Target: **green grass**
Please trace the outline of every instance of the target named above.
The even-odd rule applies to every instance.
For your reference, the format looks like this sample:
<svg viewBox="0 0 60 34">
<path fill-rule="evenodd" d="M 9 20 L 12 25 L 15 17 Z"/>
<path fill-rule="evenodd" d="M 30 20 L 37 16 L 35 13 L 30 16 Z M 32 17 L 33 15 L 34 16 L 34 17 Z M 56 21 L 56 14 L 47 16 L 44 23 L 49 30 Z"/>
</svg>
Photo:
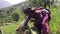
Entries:
<svg viewBox="0 0 60 34">
<path fill-rule="evenodd" d="M 50 27 L 50 33 L 53 34 L 60 34 L 60 8 L 57 8 L 57 9 L 53 7 L 50 8 L 51 14 L 51 20 L 49 25 Z M 3 34 L 16 34 L 16 29 L 20 24 L 21 23 L 25 20 L 21 19 L 22 20 L 16 23 L 13 23 L 9 25 L 5 25 L 1 27 L 2 29 Z M 28 23 L 31 24 L 29 26 L 33 25 L 32 26 L 34 25 L 32 23 Z M 21 18 L 22 18 L 22 17 L 21 16 Z M 33 32 L 34 32 L 34 31 L 33 30 Z"/>
<path fill-rule="evenodd" d="M 51 16 L 50 27 L 51 34 L 60 34 L 60 8 L 55 9 L 57 8 L 50 8 L 51 10 Z"/>
<path fill-rule="evenodd" d="M 2 30 L 3 34 L 16 34 L 16 31 L 17 27 L 22 23 L 19 22 L 17 23 L 13 23 L 9 25 L 6 25 L 2 26 Z"/>
</svg>

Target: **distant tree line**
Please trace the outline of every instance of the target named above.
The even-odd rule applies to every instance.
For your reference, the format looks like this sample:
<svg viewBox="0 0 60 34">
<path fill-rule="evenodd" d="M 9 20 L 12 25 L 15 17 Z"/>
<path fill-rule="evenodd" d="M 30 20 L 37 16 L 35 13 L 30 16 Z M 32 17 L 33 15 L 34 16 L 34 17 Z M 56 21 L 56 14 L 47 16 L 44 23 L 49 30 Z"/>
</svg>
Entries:
<svg viewBox="0 0 60 34">
<path fill-rule="evenodd" d="M 0 12 L 0 23 L 4 23 L 5 21 L 5 23 L 10 22 L 10 23 L 14 21 L 19 22 L 17 21 L 21 18 L 19 17 L 20 15 L 19 14 L 20 12 L 18 8 L 15 9 L 13 8 L 9 9 L 1 9 Z M 18 12 L 18 13 L 17 14 L 17 12 Z"/>
<path fill-rule="evenodd" d="M 39 7 L 41 6 L 46 8 L 48 6 L 50 8 L 51 4 L 52 6 L 56 6 L 56 3 L 58 3 L 59 2 L 59 0 L 28 0 L 28 1 L 31 5 L 35 7 Z M 55 4 L 55 5 L 54 5 Z"/>
</svg>

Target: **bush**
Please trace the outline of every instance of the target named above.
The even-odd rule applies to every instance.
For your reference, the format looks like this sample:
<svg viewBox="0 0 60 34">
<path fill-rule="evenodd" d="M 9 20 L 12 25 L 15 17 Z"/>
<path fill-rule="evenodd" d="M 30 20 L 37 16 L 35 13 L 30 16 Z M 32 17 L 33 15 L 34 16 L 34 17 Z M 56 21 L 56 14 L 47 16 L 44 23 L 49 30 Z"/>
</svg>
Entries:
<svg viewBox="0 0 60 34">
<path fill-rule="evenodd" d="M 17 21 L 21 18 L 19 18 L 19 14 L 15 13 L 12 14 L 13 21 Z"/>
</svg>

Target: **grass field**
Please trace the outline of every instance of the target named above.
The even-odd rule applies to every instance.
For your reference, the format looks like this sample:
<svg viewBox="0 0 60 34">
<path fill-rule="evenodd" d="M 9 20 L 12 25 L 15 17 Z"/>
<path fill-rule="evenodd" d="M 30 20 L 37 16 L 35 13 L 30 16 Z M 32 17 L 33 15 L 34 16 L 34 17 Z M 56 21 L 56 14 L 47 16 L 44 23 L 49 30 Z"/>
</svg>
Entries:
<svg viewBox="0 0 60 34">
<path fill-rule="evenodd" d="M 51 7 L 50 10 L 51 11 L 51 20 L 49 26 L 50 26 L 50 32 L 51 34 L 60 34 L 60 8 L 54 8 L 54 7 Z M 4 25 L 1 27 L 2 28 L 2 32 L 3 34 L 16 34 L 16 29 L 21 23 L 25 21 L 21 18 L 21 21 L 17 22 L 17 23 L 13 23 L 9 25 Z M 29 26 L 34 25 L 32 23 L 31 24 L 29 23 L 30 25 Z M 33 32 L 35 32 L 33 31 Z M 35 33 L 34 34 L 35 34 Z"/>
</svg>

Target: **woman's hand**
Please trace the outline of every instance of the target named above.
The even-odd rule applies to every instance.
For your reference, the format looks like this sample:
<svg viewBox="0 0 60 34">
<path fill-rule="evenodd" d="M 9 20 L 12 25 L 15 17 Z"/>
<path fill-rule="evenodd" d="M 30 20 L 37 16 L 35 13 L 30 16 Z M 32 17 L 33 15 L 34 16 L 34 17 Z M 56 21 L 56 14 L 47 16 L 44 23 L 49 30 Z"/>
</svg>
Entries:
<svg viewBox="0 0 60 34">
<path fill-rule="evenodd" d="M 15 30 L 17 31 L 21 29 L 25 26 L 27 25 L 22 24 Z"/>
</svg>

